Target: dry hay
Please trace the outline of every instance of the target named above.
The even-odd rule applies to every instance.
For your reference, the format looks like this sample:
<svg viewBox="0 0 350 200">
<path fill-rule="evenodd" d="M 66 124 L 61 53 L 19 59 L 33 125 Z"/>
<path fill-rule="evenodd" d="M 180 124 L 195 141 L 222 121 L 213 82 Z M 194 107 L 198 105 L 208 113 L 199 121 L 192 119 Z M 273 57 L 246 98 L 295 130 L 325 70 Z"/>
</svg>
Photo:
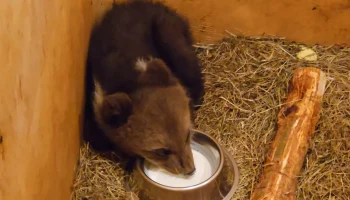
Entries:
<svg viewBox="0 0 350 200">
<path fill-rule="evenodd" d="M 318 55 L 318 61 L 314 62 L 300 61 L 295 54 L 301 50 L 302 44 L 293 43 L 280 39 L 272 39 L 264 38 L 256 39 L 241 37 L 231 36 L 216 45 L 197 46 L 198 54 L 205 67 L 204 72 L 206 79 L 206 94 L 204 104 L 197 114 L 196 123 L 199 129 L 213 136 L 232 153 L 239 165 L 240 173 L 240 186 L 233 199 L 248 199 L 262 171 L 265 157 L 276 130 L 277 114 L 284 102 L 287 93 L 288 83 L 291 78 L 296 67 L 313 66 L 321 68 L 329 77 L 320 119 L 300 176 L 297 195 L 299 199 L 336 199 L 343 200 L 350 199 L 350 48 L 313 46 L 312 48 Z M 136 199 L 131 197 L 131 193 L 125 193 L 122 182 L 123 172 L 117 164 L 107 160 L 91 151 L 86 144 L 81 150 L 81 154 L 73 196 L 74 200 L 89 199 Z"/>
</svg>

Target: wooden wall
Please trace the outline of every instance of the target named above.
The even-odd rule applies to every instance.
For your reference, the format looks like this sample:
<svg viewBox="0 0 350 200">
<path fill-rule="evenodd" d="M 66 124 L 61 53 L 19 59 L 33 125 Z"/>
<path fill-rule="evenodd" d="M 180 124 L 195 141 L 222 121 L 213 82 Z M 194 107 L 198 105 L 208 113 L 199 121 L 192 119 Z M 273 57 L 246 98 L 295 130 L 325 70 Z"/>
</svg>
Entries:
<svg viewBox="0 0 350 200">
<path fill-rule="evenodd" d="M 2 140 L 0 144 L 0 200 L 70 200 L 71 189 L 79 148 L 79 135 L 81 123 L 83 99 L 84 69 L 86 52 L 91 24 L 91 4 L 86 0 L 61 0 L 57 1 L 45 0 L 1 0 L 0 5 L 0 134 Z"/>
<path fill-rule="evenodd" d="M 284 1 L 276 0 L 156 0 L 163 2 L 176 10 L 188 18 L 191 24 L 197 42 L 210 43 L 216 42 L 226 35 L 226 30 L 235 34 L 241 34 L 251 36 L 272 35 L 310 44 L 316 43 L 325 45 L 340 44 L 350 45 L 350 0 L 325 0 L 321 1 L 317 0 L 282 0 Z M 104 9 L 108 9 L 113 0 L 92 0 L 95 13 L 97 13 L 98 19 L 104 11 Z"/>
</svg>

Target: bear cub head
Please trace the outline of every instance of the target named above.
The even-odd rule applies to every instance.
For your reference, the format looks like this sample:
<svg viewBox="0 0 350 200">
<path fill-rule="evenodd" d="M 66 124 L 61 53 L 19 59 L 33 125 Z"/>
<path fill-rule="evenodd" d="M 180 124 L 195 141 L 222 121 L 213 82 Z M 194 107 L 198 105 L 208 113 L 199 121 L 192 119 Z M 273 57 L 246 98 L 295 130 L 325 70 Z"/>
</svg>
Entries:
<svg viewBox="0 0 350 200">
<path fill-rule="evenodd" d="M 139 59 L 135 64 L 135 70 L 140 74 L 136 77 L 138 88 L 133 92 L 129 94 L 121 92 L 105 95 L 97 81 L 95 81 L 94 106 L 95 115 L 98 123 L 106 135 L 115 145 L 119 149 L 131 156 L 139 156 L 144 158 L 150 162 L 174 174 L 180 174 L 187 175 L 193 173 L 195 169 L 192 151 L 190 146 L 191 136 L 191 117 L 190 100 L 184 88 L 162 60 L 158 59 L 153 59 L 147 60 Z"/>
</svg>

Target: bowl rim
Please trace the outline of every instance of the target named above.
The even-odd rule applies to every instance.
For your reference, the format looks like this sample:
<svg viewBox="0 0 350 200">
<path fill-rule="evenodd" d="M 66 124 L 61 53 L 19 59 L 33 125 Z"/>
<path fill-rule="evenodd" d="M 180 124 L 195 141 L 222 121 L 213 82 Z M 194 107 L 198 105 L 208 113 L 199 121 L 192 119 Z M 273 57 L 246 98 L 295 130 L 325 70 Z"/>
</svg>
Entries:
<svg viewBox="0 0 350 200">
<path fill-rule="evenodd" d="M 152 184 L 163 189 L 171 191 L 185 191 L 198 189 L 204 187 L 208 184 L 217 179 L 217 178 L 220 174 L 223 168 L 224 162 L 224 152 L 221 146 L 214 138 L 207 134 L 203 132 L 196 129 L 191 129 L 196 133 L 194 134 L 199 134 L 203 135 L 208 138 L 216 145 L 220 155 L 220 161 L 219 165 L 214 174 L 204 181 L 195 185 L 190 186 L 186 187 L 172 187 L 161 184 L 154 181 L 146 175 L 144 171 L 142 169 L 142 164 L 144 160 L 145 159 L 139 159 L 137 160 L 137 164 L 136 166 L 137 170 L 141 175 L 143 179 Z"/>
<path fill-rule="evenodd" d="M 227 156 L 228 160 L 230 163 L 233 169 L 233 171 L 235 175 L 232 185 L 231 189 L 229 191 L 222 200 L 230 200 L 233 196 L 234 194 L 237 190 L 239 186 L 239 180 L 240 176 L 237 162 L 229 152 L 229 151 L 224 148 L 221 149 L 223 150 L 225 155 Z"/>
</svg>

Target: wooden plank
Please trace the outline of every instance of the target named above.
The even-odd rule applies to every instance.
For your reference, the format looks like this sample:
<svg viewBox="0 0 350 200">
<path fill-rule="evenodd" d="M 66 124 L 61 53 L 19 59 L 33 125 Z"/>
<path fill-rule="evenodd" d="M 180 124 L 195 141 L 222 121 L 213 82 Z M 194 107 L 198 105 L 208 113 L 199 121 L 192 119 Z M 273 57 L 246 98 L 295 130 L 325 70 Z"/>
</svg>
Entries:
<svg viewBox="0 0 350 200">
<path fill-rule="evenodd" d="M 36 0 L 31 1 L 19 0 L 6 0 L 0 2 L 0 76 L 0 135 L 2 139 L 0 146 L 0 200 L 7 200 L 57 200 L 70 199 L 71 187 L 78 156 L 84 97 L 84 73 L 88 39 L 91 28 L 91 7 L 89 2 L 85 0 L 62 0 L 58 1 Z"/>
<path fill-rule="evenodd" d="M 340 44 L 350 45 L 350 5 L 350 1 L 346 0 L 319 1 L 315 0 L 306 0 L 302 1 L 286 0 L 282 1 L 276 0 L 252 0 L 248 1 L 242 0 L 158 0 L 170 6 L 189 19 L 197 42 L 206 43 L 212 43 L 217 41 L 226 35 L 226 30 L 235 34 L 242 34 L 248 36 L 253 36 L 272 35 L 310 44 L 316 43 L 325 45 Z M 104 8 L 108 8 L 113 0 L 91 0 L 99 18 Z"/>
</svg>

